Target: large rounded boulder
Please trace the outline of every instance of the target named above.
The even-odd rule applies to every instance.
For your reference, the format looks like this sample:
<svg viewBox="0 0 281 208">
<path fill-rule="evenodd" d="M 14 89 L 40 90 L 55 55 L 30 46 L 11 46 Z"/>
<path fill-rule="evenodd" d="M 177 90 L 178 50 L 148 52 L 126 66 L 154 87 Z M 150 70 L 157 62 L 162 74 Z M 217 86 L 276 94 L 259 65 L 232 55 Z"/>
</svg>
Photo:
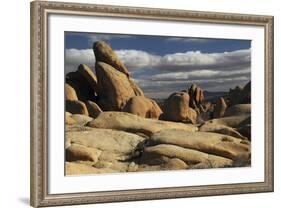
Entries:
<svg viewBox="0 0 281 208">
<path fill-rule="evenodd" d="M 65 84 L 65 99 L 68 100 L 78 100 L 78 99 L 75 89 L 68 84 Z"/>
<path fill-rule="evenodd" d="M 127 102 L 130 98 L 135 96 L 134 90 L 132 88 L 128 78 L 125 74 L 117 70 L 111 66 L 106 63 L 102 62 L 97 62 L 96 65 L 96 72 L 98 81 L 99 95 L 99 99 L 98 103 L 102 110 L 108 110 L 119 111 L 125 106 Z"/>
<path fill-rule="evenodd" d="M 136 96 L 134 97 L 133 97 L 127 102 L 125 106 L 122 110 L 124 112 L 126 112 L 134 114 L 140 116 L 144 118 L 151 118 L 158 119 L 159 117 L 162 113 L 162 111 L 158 105 L 154 100 L 147 98 L 143 96 Z"/>
<path fill-rule="evenodd" d="M 189 96 L 187 93 L 183 92 L 177 92 L 172 94 L 171 94 L 165 102 L 164 105 L 163 109 L 163 113 L 161 117 L 164 120 L 179 122 L 193 123 L 194 125 L 196 122 L 196 116 L 197 114 L 193 110 L 189 108 Z"/>
</svg>

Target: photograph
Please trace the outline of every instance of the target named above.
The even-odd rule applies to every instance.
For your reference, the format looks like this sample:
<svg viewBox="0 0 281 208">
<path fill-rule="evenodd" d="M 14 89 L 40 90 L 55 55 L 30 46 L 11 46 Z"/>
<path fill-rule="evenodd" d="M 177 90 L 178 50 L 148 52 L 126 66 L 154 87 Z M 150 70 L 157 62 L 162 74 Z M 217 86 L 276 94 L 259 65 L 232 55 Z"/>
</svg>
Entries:
<svg viewBox="0 0 281 208">
<path fill-rule="evenodd" d="M 193 37 L 163 36 L 134 34 L 101 33 L 64 31 L 64 73 L 65 81 L 64 98 L 65 106 L 65 175 L 114 174 L 151 171 L 203 171 L 200 169 L 235 168 L 251 167 L 251 73 L 252 68 L 251 55 L 252 40 L 248 39 L 232 39 Z"/>
<path fill-rule="evenodd" d="M 30 8 L 31 16 L 30 29 L 31 33 L 30 114 L 30 202 L 33 207 L 57 206 L 168 199 L 268 192 L 274 191 L 274 110 L 273 106 L 274 84 L 274 15 L 265 15 L 261 12 L 251 13 L 230 12 L 226 9 L 219 12 L 203 9 L 199 11 L 189 7 L 174 9 L 173 7 L 161 8 L 118 5 L 89 4 L 66 2 L 32 1 Z"/>
</svg>

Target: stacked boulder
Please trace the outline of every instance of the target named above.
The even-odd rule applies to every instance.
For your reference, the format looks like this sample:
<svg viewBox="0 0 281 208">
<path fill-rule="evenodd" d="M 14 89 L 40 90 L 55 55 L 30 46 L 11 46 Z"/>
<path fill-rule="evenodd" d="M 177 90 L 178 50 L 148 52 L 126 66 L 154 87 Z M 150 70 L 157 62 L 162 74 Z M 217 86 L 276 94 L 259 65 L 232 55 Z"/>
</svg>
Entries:
<svg viewBox="0 0 281 208">
<path fill-rule="evenodd" d="M 87 65 L 81 64 L 76 72 L 71 72 L 66 75 L 66 84 L 65 88 L 66 94 L 66 111 L 73 114 L 81 114 L 88 115 L 95 118 L 103 111 L 122 111 L 127 112 L 147 118 L 154 118 L 158 119 L 162 112 L 162 111 L 156 102 L 145 97 L 143 92 L 130 77 L 128 70 L 109 45 L 103 41 L 94 42 L 93 49 L 96 61 L 95 66 L 96 76 L 94 73 Z"/>
<path fill-rule="evenodd" d="M 146 118 L 154 118 L 158 119 L 162 112 L 160 108 L 156 102 L 151 99 L 146 98 L 143 92 L 137 85 L 130 77 L 128 70 L 109 45 L 102 41 L 99 41 L 94 44 L 93 48 L 96 59 L 96 71 L 98 83 L 99 97 L 98 103 L 101 108 L 106 111 L 122 111 L 130 113 Z"/>
<path fill-rule="evenodd" d="M 96 97 L 98 93 L 97 79 L 95 75 L 91 69 L 86 65 L 81 63 L 78 67 L 77 71 L 68 73 L 66 76 L 66 83 L 74 89 L 76 93 L 78 100 L 84 101 L 89 100 L 96 100 Z"/>
<path fill-rule="evenodd" d="M 200 131 L 214 132 L 218 133 L 222 133 L 244 139 L 245 140 L 251 140 L 251 82 L 248 82 L 244 87 L 238 86 L 234 89 L 230 89 L 229 94 L 229 99 L 227 103 L 224 98 L 219 98 L 217 102 L 214 107 L 213 116 L 214 119 L 206 121 L 204 125 L 200 127 Z"/>
<path fill-rule="evenodd" d="M 93 110 L 89 109 L 88 104 L 89 102 L 93 103 L 97 100 L 98 90 L 97 83 L 97 79 L 95 75 L 92 71 L 87 65 L 83 64 L 82 64 L 78 66 L 78 70 L 74 72 L 71 72 L 66 75 L 65 94 L 65 106 L 66 112 L 70 113 L 71 114 L 81 114 L 87 116 L 96 117 L 94 116 L 93 115 Z"/>
</svg>

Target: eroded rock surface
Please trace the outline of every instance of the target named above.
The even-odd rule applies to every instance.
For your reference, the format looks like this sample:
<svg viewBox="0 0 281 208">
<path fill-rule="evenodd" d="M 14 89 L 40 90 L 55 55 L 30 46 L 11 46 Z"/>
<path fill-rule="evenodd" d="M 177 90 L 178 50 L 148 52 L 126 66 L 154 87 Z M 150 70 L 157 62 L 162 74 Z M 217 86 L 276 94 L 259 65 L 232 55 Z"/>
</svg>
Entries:
<svg viewBox="0 0 281 208">
<path fill-rule="evenodd" d="M 102 112 L 96 119 L 92 121 L 87 124 L 89 127 L 96 128 L 102 128 L 120 130 L 136 133 L 142 133 L 149 136 L 154 133 L 165 129 L 182 129 L 188 131 L 193 132 L 197 131 L 198 128 L 195 126 L 190 124 L 186 124 L 173 122 L 163 121 L 151 119 L 143 118 L 129 113 L 121 112 L 115 112 L 111 111 L 113 112 Z"/>
</svg>

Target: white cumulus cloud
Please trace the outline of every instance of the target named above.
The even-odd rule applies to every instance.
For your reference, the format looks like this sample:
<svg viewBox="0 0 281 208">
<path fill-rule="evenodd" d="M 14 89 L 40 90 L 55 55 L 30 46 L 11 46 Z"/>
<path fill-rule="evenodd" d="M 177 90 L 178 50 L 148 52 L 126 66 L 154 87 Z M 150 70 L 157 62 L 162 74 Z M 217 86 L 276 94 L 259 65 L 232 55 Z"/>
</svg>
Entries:
<svg viewBox="0 0 281 208">
<path fill-rule="evenodd" d="M 162 56 L 149 53 L 145 51 L 137 50 L 115 50 L 116 54 L 124 63 L 135 80 L 144 91 L 151 94 L 161 92 L 163 94 L 174 91 L 184 89 L 191 83 L 197 83 L 203 88 L 214 90 L 226 90 L 239 84 L 244 84 L 250 80 L 251 64 L 251 49 L 239 50 L 230 52 L 216 53 L 203 53 L 199 51 L 189 51 L 182 53 L 167 54 Z M 66 73 L 73 71 L 76 71 L 79 64 L 86 64 L 94 70 L 95 62 L 95 56 L 92 49 L 66 49 L 65 54 L 65 63 Z"/>
</svg>

